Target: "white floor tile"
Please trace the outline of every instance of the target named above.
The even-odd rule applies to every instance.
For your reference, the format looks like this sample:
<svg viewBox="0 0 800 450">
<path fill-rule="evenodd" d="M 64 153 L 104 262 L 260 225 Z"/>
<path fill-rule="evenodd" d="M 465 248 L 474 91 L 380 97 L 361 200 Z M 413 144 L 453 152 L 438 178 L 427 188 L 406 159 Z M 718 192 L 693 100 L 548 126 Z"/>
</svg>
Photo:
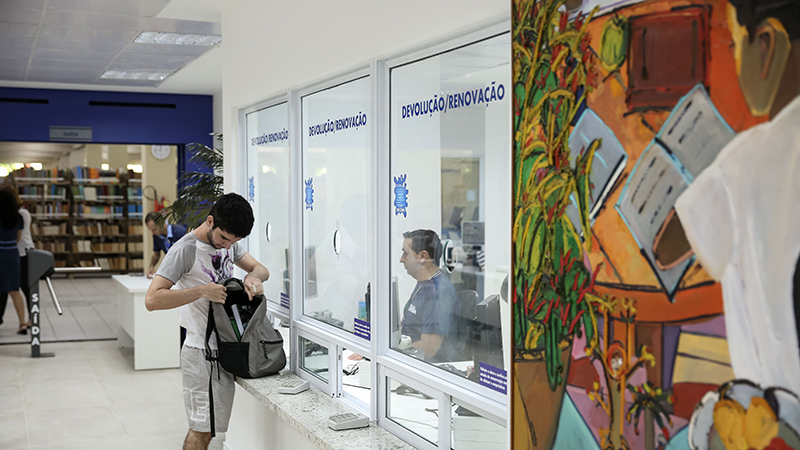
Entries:
<svg viewBox="0 0 800 450">
<path fill-rule="evenodd" d="M 123 426 L 113 413 L 109 407 L 101 408 L 94 407 L 92 408 L 58 409 L 46 410 L 33 410 L 27 411 L 28 434 L 31 446 L 51 446 L 57 443 L 65 443 L 74 444 L 94 440 L 119 440 L 127 442 L 127 438 Z"/>
<path fill-rule="evenodd" d="M 23 448 L 28 448 L 28 436 L 24 410 L 13 411 L 0 409 L 0 448 L 4 449 Z"/>
</svg>

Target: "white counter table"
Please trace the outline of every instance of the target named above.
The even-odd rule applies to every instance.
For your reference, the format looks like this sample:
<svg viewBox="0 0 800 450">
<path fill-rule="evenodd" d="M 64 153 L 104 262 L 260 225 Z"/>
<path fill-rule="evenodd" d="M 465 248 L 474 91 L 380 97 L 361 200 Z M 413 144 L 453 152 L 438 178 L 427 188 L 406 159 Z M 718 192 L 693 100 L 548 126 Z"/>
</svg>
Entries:
<svg viewBox="0 0 800 450">
<path fill-rule="evenodd" d="M 180 367 L 180 328 L 177 309 L 149 312 L 146 308 L 144 302 L 146 293 L 151 281 L 143 276 L 116 275 L 112 277 L 118 284 L 118 340 L 120 347 L 134 347 L 134 370 L 173 368 Z"/>
</svg>

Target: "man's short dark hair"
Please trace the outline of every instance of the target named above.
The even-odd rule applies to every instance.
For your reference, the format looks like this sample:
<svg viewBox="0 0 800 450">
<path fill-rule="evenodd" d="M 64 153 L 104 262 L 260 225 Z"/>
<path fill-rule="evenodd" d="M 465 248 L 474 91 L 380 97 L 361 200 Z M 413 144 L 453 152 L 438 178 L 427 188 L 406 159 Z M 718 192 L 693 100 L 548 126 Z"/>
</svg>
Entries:
<svg viewBox="0 0 800 450">
<path fill-rule="evenodd" d="M 220 197 L 211 209 L 210 214 L 214 220 L 214 228 L 218 228 L 239 238 L 247 237 L 251 232 L 254 222 L 254 216 L 252 208 L 248 202 L 241 196 L 235 193 L 229 193 Z"/>
<path fill-rule="evenodd" d="M 736 8 L 737 15 L 737 19 L 740 25 L 746 27 L 748 31 L 751 44 L 756 35 L 756 28 L 766 19 L 772 17 L 779 21 L 786 30 L 790 40 L 795 40 L 800 39 L 800 0 L 730 0 L 731 4 Z"/>
<path fill-rule="evenodd" d="M 145 218 L 145 224 L 148 222 L 153 221 L 155 224 L 156 219 L 161 215 L 159 212 L 152 211 L 147 214 Z"/>
<path fill-rule="evenodd" d="M 419 253 L 424 250 L 428 253 L 429 257 L 433 260 L 434 264 L 438 266 L 441 255 L 441 243 L 437 233 L 431 230 L 421 229 L 418 230 L 410 231 L 403 234 L 404 239 L 411 239 L 411 248 L 415 253 Z"/>
</svg>

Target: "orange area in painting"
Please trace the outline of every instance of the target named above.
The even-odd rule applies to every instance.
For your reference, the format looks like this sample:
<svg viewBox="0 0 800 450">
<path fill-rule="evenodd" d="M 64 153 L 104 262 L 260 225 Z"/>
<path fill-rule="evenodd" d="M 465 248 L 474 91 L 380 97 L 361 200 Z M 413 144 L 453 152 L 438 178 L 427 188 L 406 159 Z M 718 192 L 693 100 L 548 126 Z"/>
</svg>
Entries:
<svg viewBox="0 0 800 450">
<path fill-rule="evenodd" d="M 588 256 L 593 268 L 602 263 L 598 280 L 598 292 L 612 296 L 636 299 L 639 305 L 638 320 L 663 322 L 680 321 L 702 316 L 722 313 L 721 288 L 707 285 L 713 281 L 697 262 L 691 265 L 682 280 L 673 302 L 669 301 L 653 271 L 624 222 L 614 207 L 635 164 L 669 115 L 670 111 L 629 112 L 625 99 L 628 82 L 627 60 L 618 70 L 610 73 L 598 66 L 600 83 L 588 97 L 587 104 L 606 124 L 617 137 L 628 155 L 627 166 L 608 197 L 593 226 L 592 250 Z M 766 120 L 751 115 L 740 90 L 736 74 L 731 35 L 727 28 L 726 1 L 714 0 L 706 2 L 648 2 L 625 8 L 615 13 L 626 18 L 667 11 L 690 5 L 707 5 L 710 9 L 708 53 L 706 72 L 706 86 L 711 99 L 729 125 L 738 133 Z M 588 25 L 592 48 L 599 53 L 603 26 L 613 15 L 598 16 Z"/>
</svg>

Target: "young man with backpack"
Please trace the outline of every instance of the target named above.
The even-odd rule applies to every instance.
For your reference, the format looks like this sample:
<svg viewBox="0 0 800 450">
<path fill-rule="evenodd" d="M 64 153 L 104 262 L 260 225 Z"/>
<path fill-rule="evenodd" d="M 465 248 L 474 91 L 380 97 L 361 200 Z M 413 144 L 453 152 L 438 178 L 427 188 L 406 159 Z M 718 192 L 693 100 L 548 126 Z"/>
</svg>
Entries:
<svg viewBox="0 0 800 450">
<path fill-rule="evenodd" d="M 145 305 L 149 311 L 180 308 L 180 325 L 187 329 L 187 335 L 181 353 L 181 367 L 185 407 L 190 428 L 182 448 L 189 450 L 206 450 L 212 438 L 209 405 L 209 378 L 213 379 L 213 405 L 216 431 L 225 433 L 230 417 L 234 393 L 234 376 L 215 364 L 209 364 L 205 355 L 205 338 L 210 302 L 225 304 L 226 287 L 217 283 L 232 276 L 234 264 L 248 273 L 243 280 L 249 300 L 254 295 L 263 294 L 262 282 L 269 278 L 269 271 L 244 250 L 238 241 L 250 234 L 254 221 L 252 208 L 244 198 L 234 192 L 222 196 L 215 204 L 205 222 L 173 245 L 158 270 L 146 294 Z M 217 344 L 213 335 L 209 345 L 216 352 Z"/>
</svg>

